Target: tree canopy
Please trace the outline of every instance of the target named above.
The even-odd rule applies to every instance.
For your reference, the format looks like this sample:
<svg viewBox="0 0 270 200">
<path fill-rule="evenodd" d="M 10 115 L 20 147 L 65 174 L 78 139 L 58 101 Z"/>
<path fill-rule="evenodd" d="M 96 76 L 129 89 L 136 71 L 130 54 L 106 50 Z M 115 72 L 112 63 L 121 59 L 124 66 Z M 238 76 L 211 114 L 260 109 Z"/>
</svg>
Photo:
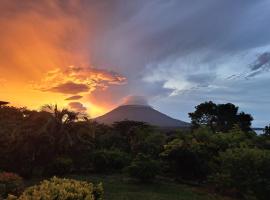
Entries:
<svg viewBox="0 0 270 200">
<path fill-rule="evenodd" d="M 238 112 L 239 108 L 233 104 L 232 103 L 220 104 L 216 104 L 211 101 L 207 102 L 205 102 L 200 104 L 195 107 L 195 111 L 189 114 L 193 128 L 197 128 L 202 125 L 209 127 L 214 132 L 227 132 L 232 129 L 235 124 L 238 124 L 241 129 L 245 132 L 247 132 L 251 130 L 251 123 L 253 119 L 253 117 L 249 114 L 247 114 L 243 112 Z"/>
</svg>

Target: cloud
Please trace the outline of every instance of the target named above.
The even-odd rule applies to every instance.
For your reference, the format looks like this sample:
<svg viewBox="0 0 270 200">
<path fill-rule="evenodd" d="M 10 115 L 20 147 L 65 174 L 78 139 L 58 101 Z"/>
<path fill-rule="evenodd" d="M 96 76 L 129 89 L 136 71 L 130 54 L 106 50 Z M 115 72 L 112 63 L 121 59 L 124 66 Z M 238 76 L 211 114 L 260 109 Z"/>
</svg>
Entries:
<svg viewBox="0 0 270 200">
<path fill-rule="evenodd" d="M 128 97 L 124 98 L 123 105 L 142 105 L 147 106 L 149 105 L 147 101 L 147 98 L 143 96 L 126 96 Z"/>
<path fill-rule="evenodd" d="M 250 71 L 246 76 L 246 78 L 250 78 L 254 77 L 258 75 L 266 72 L 269 71 L 270 67 L 270 52 L 264 52 L 259 55 L 253 64 L 252 63 L 250 67 Z"/>
<path fill-rule="evenodd" d="M 65 82 L 67 83 L 60 84 L 54 87 L 50 88 L 47 90 L 45 91 L 50 91 L 59 93 L 68 94 L 76 94 L 84 92 L 88 92 L 89 91 L 89 87 L 87 85 L 83 84 L 78 84 L 71 82 Z"/>
<path fill-rule="evenodd" d="M 239 72 L 241 73 L 231 75 L 228 77 L 227 78 L 228 80 L 239 79 L 244 79 L 248 80 L 248 79 L 256 77 L 260 75 L 266 75 L 266 74 L 270 69 L 270 52 L 260 52 L 256 57 L 251 63 L 252 64 L 248 64 L 248 69 L 242 69 L 246 71 Z"/>
<path fill-rule="evenodd" d="M 78 102 L 70 102 L 68 105 L 70 109 L 76 112 L 78 112 L 83 113 L 87 111 L 87 108 L 85 107 L 84 106 L 82 103 Z"/>
<path fill-rule="evenodd" d="M 81 99 L 83 96 L 79 95 L 74 95 L 76 96 L 71 96 L 65 99 L 66 101 L 75 100 Z"/>
<path fill-rule="evenodd" d="M 2 86 L 2 87 L 6 85 L 4 84 L 8 81 L 6 79 L 2 78 L 0 78 L 0 86 Z"/>
<path fill-rule="evenodd" d="M 96 90 L 106 90 L 109 86 L 114 85 L 122 85 L 126 83 L 126 78 L 112 71 L 102 70 L 103 69 L 98 69 L 91 67 L 86 68 L 71 66 L 64 70 L 56 69 L 48 72 L 44 78 L 40 82 L 33 84 L 33 88 L 43 91 L 48 91 L 66 94 L 79 94 L 81 93 L 92 92 Z"/>
<path fill-rule="evenodd" d="M 270 52 L 265 52 L 261 54 L 260 54 L 253 65 L 251 66 L 251 70 L 253 71 L 257 70 L 266 65 L 268 65 L 269 68 L 270 66 L 269 67 L 270 61 Z"/>
</svg>

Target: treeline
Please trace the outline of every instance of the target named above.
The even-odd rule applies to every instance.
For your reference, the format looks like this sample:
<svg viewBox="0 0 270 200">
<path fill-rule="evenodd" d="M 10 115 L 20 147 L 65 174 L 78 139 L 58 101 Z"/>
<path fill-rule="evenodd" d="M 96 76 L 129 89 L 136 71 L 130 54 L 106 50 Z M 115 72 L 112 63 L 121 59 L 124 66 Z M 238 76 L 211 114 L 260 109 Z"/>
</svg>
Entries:
<svg viewBox="0 0 270 200">
<path fill-rule="evenodd" d="M 250 115 L 238 111 L 237 107 L 232 104 L 215 104 L 211 101 L 198 105 L 195 111 L 191 113 L 192 129 L 188 131 L 177 130 L 168 134 L 160 133 L 158 129 L 143 122 L 127 121 L 117 122 L 110 126 L 99 124 L 66 109 L 59 109 L 55 106 L 46 106 L 40 111 L 32 111 L 22 108 L 17 108 L 5 106 L 0 107 L 0 170 L 14 172 L 26 178 L 69 174 L 70 173 L 125 173 L 132 177 L 144 182 L 151 182 L 157 175 L 178 181 L 205 185 L 219 192 L 241 198 L 252 198 L 266 200 L 270 192 L 270 138 L 269 134 L 256 135 L 250 128 L 252 119 Z"/>
</svg>

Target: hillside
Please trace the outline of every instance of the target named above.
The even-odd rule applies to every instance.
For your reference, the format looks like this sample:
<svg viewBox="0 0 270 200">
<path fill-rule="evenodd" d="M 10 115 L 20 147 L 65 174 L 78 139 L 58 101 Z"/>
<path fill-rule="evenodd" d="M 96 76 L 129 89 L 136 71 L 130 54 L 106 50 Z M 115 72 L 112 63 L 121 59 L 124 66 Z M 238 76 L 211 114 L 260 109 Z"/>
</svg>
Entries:
<svg viewBox="0 0 270 200">
<path fill-rule="evenodd" d="M 154 109 L 150 106 L 142 105 L 123 105 L 114 109 L 108 113 L 102 116 L 95 118 L 94 120 L 100 123 L 108 124 L 112 124 L 113 122 L 126 120 L 141 121 L 148 123 L 155 126 L 164 127 L 189 127 L 190 125 L 189 123 L 179 120 L 170 117 Z"/>
</svg>

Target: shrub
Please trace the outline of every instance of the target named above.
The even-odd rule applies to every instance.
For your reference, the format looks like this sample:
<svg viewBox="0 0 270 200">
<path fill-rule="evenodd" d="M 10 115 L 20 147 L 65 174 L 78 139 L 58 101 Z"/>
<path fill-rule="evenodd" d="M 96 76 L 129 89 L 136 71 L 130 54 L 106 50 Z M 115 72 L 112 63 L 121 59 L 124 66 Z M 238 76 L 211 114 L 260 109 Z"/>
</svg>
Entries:
<svg viewBox="0 0 270 200">
<path fill-rule="evenodd" d="M 22 179 L 21 177 L 14 173 L 3 172 L 1 173 L 0 174 L 0 197 L 5 197 L 9 194 L 13 194 L 16 195 L 20 193 L 23 188 L 23 184 Z"/>
<path fill-rule="evenodd" d="M 270 151 L 264 150 L 245 148 L 238 148 L 234 149 L 229 149 L 225 152 L 221 153 L 219 158 L 220 160 L 220 168 L 219 172 L 214 175 L 211 179 L 216 184 L 216 188 L 224 192 L 231 191 L 235 191 L 239 193 L 243 196 L 254 196 L 261 200 L 265 200 L 269 198 L 270 190 L 270 175 L 269 171 L 270 161 Z"/>
<path fill-rule="evenodd" d="M 72 170 L 73 160 L 68 157 L 57 157 L 52 163 L 47 166 L 44 173 L 46 174 L 44 175 L 63 175 L 68 173 Z"/>
<path fill-rule="evenodd" d="M 81 200 L 102 200 L 103 198 L 103 188 L 101 184 L 95 186 L 91 183 L 88 183 L 84 181 L 79 181 L 71 179 L 62 179 L 54 177 L 52 179 L 43 181 L 38 185 L 33 186 L 26 189 L 23 193 L 18 199 L 19 200 L 41 199 L 48 200 L 54 199 L 55 200 L 68 200 L 72 199 Z M 14 197 L 10 197 L 10 199 L 14 199 Z"/>
<path fill-rule="evenodd" d="M 143 182 L 145 182 L 152 181 L 158 173 L 159 171 L 159 165 L 157 161 L 153 160 L 150 156 L 142 154 L 138 154 L 131 164 L 127 169 L 128 174 L 132 177 L 138 179 Z"/>
<path fill-rule="evenodd" d="M 150 134 L 139 140 L 134 144 L 132 146 L 132 153 L 136 155 L 136 154 L 140 153 L 150 155 L 154 158 L 158 158 L 163 149 L 163 145 L 165 144 L 165 135 L 160 133 L 157 133 L 152 131 Z"/>
<path fill-rule="evenodd" d="M 205 179 L 210 169 L 209 165 L 211 164 L 210 158 L 211 156 L 210 151 L 207 151 L 207 146 L 203 143 L 200 142 L 194 138 L 189 140 L 185 139 L 177 139 L 179 138 L 173 140 L 164 146 L 164 151 L 161 155 L 164 160 L 168 163 L 170 173 L 177 178 L 191 180 L 201 180 Z"/>
<path fill-rule="evenodd" d="M 129 165 L 130 161 L 130 158 L 128 154 L 119 150 L 98 150 L 94 152 L 92 158 L 93 166 L 96 172 L 110 172 L 120 170 Z"/>
</svg>

